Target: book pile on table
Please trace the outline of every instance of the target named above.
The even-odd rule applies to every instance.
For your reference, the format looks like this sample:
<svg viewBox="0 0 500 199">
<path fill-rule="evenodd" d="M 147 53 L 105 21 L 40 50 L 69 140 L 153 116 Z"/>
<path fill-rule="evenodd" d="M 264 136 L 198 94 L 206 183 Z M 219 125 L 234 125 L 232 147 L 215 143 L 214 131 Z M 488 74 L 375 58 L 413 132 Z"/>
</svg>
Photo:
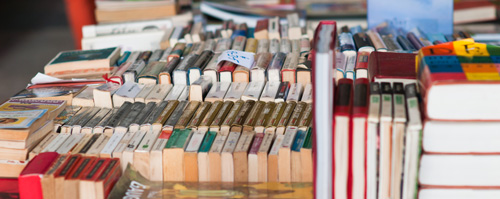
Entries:
<svg viewBox="0 0 500 199">
<path fill-rule="evenodd" d="M 422 97 L 424 101 L 423 109 L 426 114 L 423 132 L 422 149 L 424 153 L 420 161 L 419 183 L 421 187 L 419 194 L 419 198 L 457 198 L 461 197 L 476 198 L 496 198 L 500 197 L 497 168 L 499 164 L 498 131 L 500 127 L 500 110 L 498 105 L 499 95 L 499 82 L 500 78 L 498 67 L 500 52 L 500 47 L 486 44 L 476 43 L 472 40 L 462 40 L 423 48 L 418 55 L 418 75 L 421 82 Z"/>
<path fill-rule="evenodd" d="M 26 165 L 29 153 L 34 149 L 49 132 L 53 131 L 54 127 L 53 119 L 66 107 L 66 102 L 59 100 L 15 99 L 11 99 L 0 105 L 0 141 L 1 145 L 0 152 L 0 177 L 17 177 Z"/>
</svg>

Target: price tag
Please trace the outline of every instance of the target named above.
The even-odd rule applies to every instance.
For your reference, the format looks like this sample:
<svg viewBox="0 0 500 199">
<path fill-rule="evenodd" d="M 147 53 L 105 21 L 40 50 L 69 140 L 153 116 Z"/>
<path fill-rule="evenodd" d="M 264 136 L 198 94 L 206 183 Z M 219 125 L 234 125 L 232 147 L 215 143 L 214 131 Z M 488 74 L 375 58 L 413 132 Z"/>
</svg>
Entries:
<svg viewBox="0 0 500 199">
<path fill-rule="evenodd" d="M 245 67 L 249 69 L 251 68 L 254 62 L 254 53 L 241 51 L 235 50 L 225 50 L 218 58 L 217 64 L 218 64 L 222 61 L 228 61 Z"/>
</svg>

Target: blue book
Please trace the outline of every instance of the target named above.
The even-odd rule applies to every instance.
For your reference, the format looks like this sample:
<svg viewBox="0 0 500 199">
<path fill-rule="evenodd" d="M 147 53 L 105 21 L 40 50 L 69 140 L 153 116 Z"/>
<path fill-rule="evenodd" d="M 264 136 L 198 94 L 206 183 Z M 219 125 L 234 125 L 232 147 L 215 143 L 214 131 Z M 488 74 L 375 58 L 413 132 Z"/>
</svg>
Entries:
<svg viewBox="0 0 500 199">
<path fill-rule="evenodd" d="M 369 29 L 376 27 L 379 24 L 385 22 L 389 22 L 397 28 L 402 28 L 406 30 L 410 30 L 417 27 L 426 33 L 431 34 L 439 33 L 444 34 L 453 34 L 453 1 L 449 0 L 367 0 L 367 20 Z"/>
<path fill-rule="evenodd" d="M 291 149 L 292 151 L 296 151 L 299 152 L 303 145 L 306 135 L 306 131 L 300 130 L 298 130 L 294 141 Z"/>
</svg>

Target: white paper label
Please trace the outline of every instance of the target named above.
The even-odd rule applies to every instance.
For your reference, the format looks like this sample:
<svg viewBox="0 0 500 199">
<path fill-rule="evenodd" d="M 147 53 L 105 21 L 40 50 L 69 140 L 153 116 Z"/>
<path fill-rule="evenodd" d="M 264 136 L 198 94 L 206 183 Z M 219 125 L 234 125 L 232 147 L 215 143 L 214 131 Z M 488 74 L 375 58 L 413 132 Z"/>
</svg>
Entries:
<svg viewBox="0 0 500 199">
<path fill-rule="evenodd" d="M 226 50 L 218 57 L 217 64 L 218 64 L 222 61 L 228 61 L 245 67 L 249 69 L 252 67 L 254 60 L 254 53 L 241 51 L 235 50 Z"/>
</svg>

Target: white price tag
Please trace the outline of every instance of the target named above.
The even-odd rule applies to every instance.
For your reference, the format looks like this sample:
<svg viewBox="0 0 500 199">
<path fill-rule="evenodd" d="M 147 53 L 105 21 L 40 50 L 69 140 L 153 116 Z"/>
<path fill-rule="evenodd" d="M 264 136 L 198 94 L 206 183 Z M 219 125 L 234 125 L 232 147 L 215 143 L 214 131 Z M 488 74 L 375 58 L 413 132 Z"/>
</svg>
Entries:
<svg viewBox="0 0 500 199">
<path fill-rule="evenodd" d="M 233 50 L 226 50 L 218 57 L 218 61 L 217 64 L 218 64 L 222 61 L 228 61 L 245 67 L 249 69 L 252 67 L 254 60 L 254 53 L 241 51 Z"/>
</svg>

